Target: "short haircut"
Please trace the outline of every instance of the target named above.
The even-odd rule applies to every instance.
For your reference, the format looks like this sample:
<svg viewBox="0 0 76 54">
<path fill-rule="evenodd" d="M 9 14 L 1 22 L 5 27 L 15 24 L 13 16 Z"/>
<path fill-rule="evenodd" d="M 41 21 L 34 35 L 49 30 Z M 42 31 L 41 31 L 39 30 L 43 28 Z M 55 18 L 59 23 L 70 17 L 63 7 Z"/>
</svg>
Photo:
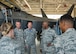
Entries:
<svg viewBox="0 0 76 54">
<path fill-rule="evenodd" d="M 29 22 L 33 24 L 33 22 L 32 21 L 28 21 L 29 24 Z"/>
<path fill-rule="evenodd" d="M 22 22 L 20 20 L 16 20 L 16 22 Z"/>
<path fill-rule="evenodd" d="M 49 22 L 48 21 L 43 21 L 43 23 L 46 22 L 48 25 L 49 27 Z"/>
<path fill-rule="evenodd" d="M 68 22 L 72 24 L 74 23 L 74 21 L 72 17 L 73 16 L 67 15 L 69 14 L 65 14 L 62 16 L 61 17 L 59 21 L 60 22 L 64 21 Z"/>
</svg>

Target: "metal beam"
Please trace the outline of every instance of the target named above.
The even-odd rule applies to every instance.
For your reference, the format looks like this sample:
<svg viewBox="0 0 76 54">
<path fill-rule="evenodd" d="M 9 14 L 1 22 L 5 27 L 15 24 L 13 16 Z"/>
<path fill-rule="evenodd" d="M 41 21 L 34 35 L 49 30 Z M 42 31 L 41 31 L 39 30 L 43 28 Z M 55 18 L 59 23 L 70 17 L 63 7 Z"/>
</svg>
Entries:
<svg viewBox="0 0 76 54">
<path fill-rule="evenodd" d="M 1 5 L 7 8 L 11 8 L 10 7 L 6 5 L 1 2 L 0 1 L 0 5 Z"/>
</svg>

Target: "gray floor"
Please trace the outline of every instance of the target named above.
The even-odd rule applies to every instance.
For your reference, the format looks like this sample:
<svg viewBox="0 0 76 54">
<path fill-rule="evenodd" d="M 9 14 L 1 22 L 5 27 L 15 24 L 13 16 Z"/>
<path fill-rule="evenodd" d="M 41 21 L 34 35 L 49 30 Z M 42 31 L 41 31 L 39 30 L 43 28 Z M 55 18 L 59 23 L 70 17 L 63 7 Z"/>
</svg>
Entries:
<svg viewBox="0 0 76 54">
<path fill-rule="evenodd" d="M 38 42 L 36 38 L 36 44 L 37 50 L 37 54 L 41 54 L 40 51 L 40 43 L 39 40 Z"/>
<path fill-rule="evenodd" d="M 41 42 L 37 41 L 37 38 L 35 39 L 36 43 L 37 54 L 41 54 L 40 51 L 40 43 Z M 27 54 L 27 53 L 26 52 L 26 54 Z"/>
</svg>

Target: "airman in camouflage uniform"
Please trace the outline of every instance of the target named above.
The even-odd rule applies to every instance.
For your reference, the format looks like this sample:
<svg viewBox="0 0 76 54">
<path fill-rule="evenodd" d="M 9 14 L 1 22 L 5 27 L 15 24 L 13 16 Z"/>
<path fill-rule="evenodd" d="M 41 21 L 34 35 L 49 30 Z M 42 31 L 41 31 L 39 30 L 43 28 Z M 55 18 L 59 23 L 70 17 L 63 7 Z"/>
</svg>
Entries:
<svg viewBox="0 0 76 54">
<path fill-rule="evenodd" d="M 73 27 L 73 20 L 71 16 L 67 14 L 63 15 L 60 19 L 59 26 L 60 24 L 60 29 L 62 30 L 63 34 L 56 38 L 54 42 L 54 44 L 56 48 L 56 54 L 76 54 L 76 33 L 75 35 L 76 32 L 74 28 Z"/>
<path fill-rule="evenodd" d="M 25 54 L 25 47 L 24 36 L 23 38 L 24 34 L 23 36 L 23 30 L 19 27 L 21 27 L 20 22 L 16 22 L 16 28 L 14 29 L 15 39 L 15 43 L 19 44 L 21 47 L 22 52 L 20 53 Z"/>
<path fill-rule="evenodd" d="M 55 31 L 51 29 L 48 25 L 48 22 L 43 22 L 43 28 L 44 28 L 41 34 L 42 35 L 41 38 L 41 44 L 42 54 L 55 54 L 55 47 L 54 47 L 53 43 L 52 43 L 55 37 Z"/>
<path fill-rule="evenodd" d="M 37 31 L 33 28 L 32 27 L 32 22 L 28 22 L 28 28 L 24 30 L 24 36 L 27 49 L 28 54 L 31 54 L 31 50 L 32 52 L 32 54 L 36 54 L 37 54 L 36 50 L 36 46 L 35 39 L 37 35 Z"/>
<path fill-rule="evenodd" d="M 14 43 L 13 40 L 14 42 L 14 31 L 12 27 L 12 24 L 10 23 L 5 23 L 1 25 L 1 31 L 3 36 L 0 40 L 0 54 L 21 54 L 21 50 L 19 50 L 20 46 L 19 45 Z"/>
</svg>

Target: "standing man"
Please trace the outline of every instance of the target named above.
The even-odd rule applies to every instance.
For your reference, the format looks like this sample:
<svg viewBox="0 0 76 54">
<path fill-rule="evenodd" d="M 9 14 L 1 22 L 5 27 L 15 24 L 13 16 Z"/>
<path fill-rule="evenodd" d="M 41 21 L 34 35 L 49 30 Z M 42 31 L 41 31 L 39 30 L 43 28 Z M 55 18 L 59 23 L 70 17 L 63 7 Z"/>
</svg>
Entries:
<svg viewBox="0 0 76 54">
<path fill-rule="evenodd" d="M 20 53 L 25 54 L 25 48 L 23 35 L 23 30 L 21 28 L 21 23 L 18 21 L 16 21 L 16 28 L 14 30 L 15 37 L 17 41 L 15 42 L 21 46 L 21 48 L 20 48 L 22 52 Z"/>
<path fill-rule="evenodd" d="M 43 29 L 41 35 L 42 35 L 41 38 L 41 48 L 42 54 L 55 54 L 55 48 L 53 44 L 52 43 L 54 39 L 55 35 L 55 31 L 53 30 L 49 27 L 49 23 L 46 21 L 42 23 L 44 24 L 42 25 Z"/>
<path fill-rule="evenodd" d="M 61 17 L 59 23 L 61 31 L 62 29 L 63 34 L 56 38 L 54 42 L 54 44 L 56 48 L 56 54 L 76 54 L 76 32 L 74 28 L 73 27 L 73 22 L 74 24 L 73 19 L 70 15 L 66 14 L 62 16 Z"/>
<path fill-rule="evenodd" d="M 31 54 L 31 50 L 32 52 L 32 54 L 37 54 L 36 49 L 35 39 L 37 35 L 37 31 L 33 28 L 32 27 L 33 23 L 32 22 L 28 22 L 28 28 L 24 30 L 24 36 L 27 49 L 27 53 L 30 54 Z"/>
</svg>

